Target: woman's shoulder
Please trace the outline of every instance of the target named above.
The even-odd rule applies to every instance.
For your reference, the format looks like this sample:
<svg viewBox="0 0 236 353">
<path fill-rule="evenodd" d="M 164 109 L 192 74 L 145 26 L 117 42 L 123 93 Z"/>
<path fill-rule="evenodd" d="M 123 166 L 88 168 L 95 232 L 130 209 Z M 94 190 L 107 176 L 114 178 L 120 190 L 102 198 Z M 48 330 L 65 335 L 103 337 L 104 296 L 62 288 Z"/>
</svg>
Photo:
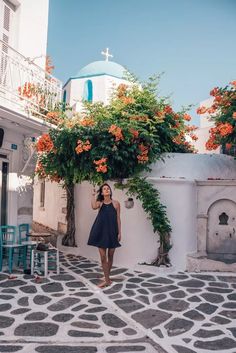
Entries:
<svg viewBox="0 0 236 353">
<path fill-rule="evenodd" d="M 120 206 L 120 205 L 119 201 L 116 200 L 112 200 L 112 202 L 115 208 L 121 207 Z"/>
</svg>

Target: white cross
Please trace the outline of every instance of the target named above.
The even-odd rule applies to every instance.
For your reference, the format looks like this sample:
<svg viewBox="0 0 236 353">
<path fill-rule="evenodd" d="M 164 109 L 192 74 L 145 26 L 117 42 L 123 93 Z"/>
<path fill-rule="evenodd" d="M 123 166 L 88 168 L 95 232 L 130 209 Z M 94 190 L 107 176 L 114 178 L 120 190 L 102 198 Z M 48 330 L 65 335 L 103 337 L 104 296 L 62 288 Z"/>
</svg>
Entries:
<svg viewBox="0 0 236 353">
<path fill-rule="evenodd" d="M 109 57 L 113 57 L 113 55 L 109 54 L 109 48 L 106 48 L 106 52 L 103 51 L 100 53 L 106 57 L 105 60 L 105 61 L 109 61 Z"/>
</svg>

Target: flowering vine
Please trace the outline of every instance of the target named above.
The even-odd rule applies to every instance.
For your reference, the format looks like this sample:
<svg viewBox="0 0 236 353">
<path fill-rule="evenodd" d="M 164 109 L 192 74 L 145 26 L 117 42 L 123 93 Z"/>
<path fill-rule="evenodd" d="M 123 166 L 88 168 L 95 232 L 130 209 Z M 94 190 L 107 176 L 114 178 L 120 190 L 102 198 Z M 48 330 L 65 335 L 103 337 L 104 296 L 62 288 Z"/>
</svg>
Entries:
<svg viewBox="0 0 236 353">
<path fill-rule="evenodd" d="M 214 127 L 210 128 L 209 133 L 209 137 L 206 143 L 206 148 L 209 150 L 214 150 L 221 146 L 222 146 L 224 151 L 230 154 L 235 154 L 236 138 L 236 81 L 232 81 L 226 87 L 222 88 L 216 87 L 211 90 L 210 94 L 213 98 L 211 106 L 209 107 L 202 106 L 197 109 L 197 114 L 208 114 L 210 120 L 214 123 Z"/>
</svg>

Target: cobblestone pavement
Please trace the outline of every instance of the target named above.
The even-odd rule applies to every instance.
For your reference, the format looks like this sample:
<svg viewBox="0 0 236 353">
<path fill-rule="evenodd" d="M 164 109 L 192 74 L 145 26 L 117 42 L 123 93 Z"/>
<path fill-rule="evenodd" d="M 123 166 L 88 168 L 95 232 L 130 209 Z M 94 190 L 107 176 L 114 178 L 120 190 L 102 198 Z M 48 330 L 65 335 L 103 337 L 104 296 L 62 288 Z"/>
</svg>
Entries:
<svg viewBox="0 0 236 353">
<path fill-rule="evenodd" d="M 236 275 L 215 273 L 199 274 L 180 273 L 164 274 L 150 273 L 142 271 L 131 271 L 125 268 L 114 268 L 112 272 L 113 286 L 101 290 L 96 285 L 102 275 L 99 264 L 80 257 L 69 255 L 61 255 L 61 271 L 60 275 L 51 274 L 48 279 L 44 279 L 42 283 L 36 283 L 32 276 L 18 274 L 17 278 L 9 280 L 7 274 L 0 273 L 0 352 L 49 353 L 124 353 L 128 352 L 191 353 L 201 353 L 220 352 L 236 353 Z"/>
</svg>

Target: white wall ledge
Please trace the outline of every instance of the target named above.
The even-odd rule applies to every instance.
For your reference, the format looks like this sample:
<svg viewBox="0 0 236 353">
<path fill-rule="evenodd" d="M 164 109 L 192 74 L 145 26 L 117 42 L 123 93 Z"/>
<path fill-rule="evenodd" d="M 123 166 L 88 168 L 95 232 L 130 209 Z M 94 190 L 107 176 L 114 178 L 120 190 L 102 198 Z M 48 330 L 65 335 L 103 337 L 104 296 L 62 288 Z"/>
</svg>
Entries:
<svg viewBox="0 0 236 353">
<path fill-rule="evenodd" d="M 236 186 L 236 179 L 211 179 L 209 180 L 196 180 L 196 184 L 200 186 L 211 186 L 209 185 L 218 186 Z"/>
<path fill-rule="evenodd" d="M 156 183 L 176 183 L 183 184 L 187 183 L 190 184 L 194 184 L 195 182 L 194 180 L 182 178 L 166 177 L 147 177 L 146 179 L 149 181 Z"/>
</svg>

